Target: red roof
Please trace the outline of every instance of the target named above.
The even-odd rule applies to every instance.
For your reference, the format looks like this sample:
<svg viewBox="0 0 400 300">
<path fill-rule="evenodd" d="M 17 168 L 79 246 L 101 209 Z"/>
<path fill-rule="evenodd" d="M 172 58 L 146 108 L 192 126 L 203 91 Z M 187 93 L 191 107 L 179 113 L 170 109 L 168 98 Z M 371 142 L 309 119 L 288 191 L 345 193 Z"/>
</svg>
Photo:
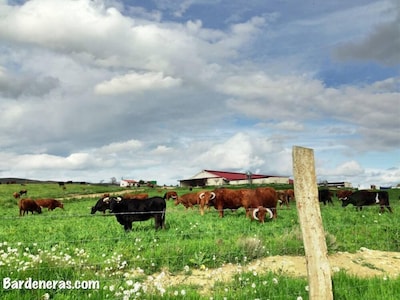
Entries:
<svg viewBox="0 0 400 300">
<path fill-rule="evenodd" d="M 248 175 L 245 173 L 233 172 L 229 172 L 210 170 L 203 170 L 209 173 L 213 174 L 217 176 L 225 179 L 229 181 L 234 180 L 239 180 L 248 179 Z M 273 176 L 264 175 L 258 174 L 251 174 L 251 179 L 256 179 L 270 177 L 275 177 Z"/>
</svg>

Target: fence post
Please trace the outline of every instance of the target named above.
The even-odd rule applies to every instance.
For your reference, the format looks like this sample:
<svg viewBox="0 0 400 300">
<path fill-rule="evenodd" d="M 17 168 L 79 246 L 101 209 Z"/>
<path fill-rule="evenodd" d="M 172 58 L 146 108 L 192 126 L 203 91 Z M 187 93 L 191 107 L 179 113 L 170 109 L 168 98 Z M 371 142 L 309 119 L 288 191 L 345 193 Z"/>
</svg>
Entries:
<svg viewBox="0 0 400 300">
<path fill-rule="evenodd" d="M 328 257 L 324 230 L 323 228 L 318 197 L 318 190 L 315 171 L 313 150 L 306 148 L 294 146 L 292 155 L 293 159 L 294 188 L 298 213 L 303 239 L 306 259 L 309 288 L 309 300 L 329 300 L 333 299 L 331 272 Z"/>
</svg>

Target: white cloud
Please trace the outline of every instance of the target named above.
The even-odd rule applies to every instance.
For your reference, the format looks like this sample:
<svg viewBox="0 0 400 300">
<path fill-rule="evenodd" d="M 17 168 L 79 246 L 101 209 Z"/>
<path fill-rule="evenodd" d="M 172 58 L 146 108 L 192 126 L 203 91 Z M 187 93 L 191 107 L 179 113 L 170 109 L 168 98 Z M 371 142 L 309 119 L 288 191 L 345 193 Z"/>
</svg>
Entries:
<svg viewBox="0 0 400 300">
<path fill-rule="evenodd" d="M 105 95 L 120 94 L 140 92 L 151 90 L 166 89 L 176 87 L 181 85 L 181 80 L 174 78 L 170 76 L 164 76 L 164 74 L 160 72 L 150 72 L 141 74 L 137 73 L 132 73 L 117 77 L 105 82 L 98 84 L 95 88 L 95 93 Z"/>
</svg>

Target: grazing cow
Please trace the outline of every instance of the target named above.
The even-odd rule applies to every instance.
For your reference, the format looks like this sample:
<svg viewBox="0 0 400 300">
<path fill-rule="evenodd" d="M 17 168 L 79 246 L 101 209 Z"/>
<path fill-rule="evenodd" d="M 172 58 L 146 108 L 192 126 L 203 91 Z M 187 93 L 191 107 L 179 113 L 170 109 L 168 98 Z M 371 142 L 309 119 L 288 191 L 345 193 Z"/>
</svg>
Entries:
<svg viewBox="0 0 400 300">
<path fill-rule="evenodd" d="M 42 213 L 41 207 L 33 200 L 28 198 L 23 198 L 25 199 L 20 199 L 18 204 L 19 208 L 19 215 L 22 216 L 20 215 L 24 216 L 25 215 L 25 211 L 28 215 L 29 213 L 29 211 L 33 214 L 35 211 L 40 214 Z"/>
<path fill-rule="evenodd" d="M 288 189 L 284 192 L 286 192 L 286 194 L 288 202 L 293 201 L 295 201 L 295 197 L 294 190 L 292 189 Z"/>
<path fill-rule="evenodd" d="M 104 215 L 105 213 L 105 211 L 110 209 L 110 204 L 108 200 L 104 201 L 104 199 L 107 199 L 111 196 L 109 195 L 104 197 L 105 194 L 101 197 L 91 209 L 91 214 L 95 214 L 98 211 L 102 211 Z"/>
<path fill-rule="evenodd" d="M 322 189 L 318 191 L 318 194 L 319 202 L 323 202 L 325 206 L 327 203 L 331 203 L 329 204 L 334 205 L 332 199 L 332 195 L 330 190 L 328 189 Z"/>
<path fill-rule="evenodd" d="M 376 191 L 360 190 L 354 192 L 350 195 L 342 200 L 342 208 L 349 204 L 353 204 L 356 208 L 356 210 L 362 210 L 363 206 L 371 205 L 375 205 L 380 204 L 380 211 L 382 214 L 385 210 L 385 206 L 389 212 L 392 212 L 389 202 L 389 196 L 387 191 Z"/>
<path fill-rule="evenodd" d="M 58 207 L 62 209 L 64 209 L 63 203 L 60 202 L 60 201 L 50 198 L 46 198 L 48 199 L 39 199 L 35 200 L 36 204 L 43 208 L 48 208 L 48 211 L 53 210 Z"/>
<path fill-rule="evenodd" d="M 14 191 L 13 196 L 15 199 L 21 198 L 19 197 L 21 196 L 20 193 L 16 192 L 15 192 Z"/>
<path fill-rule="evenodd" d="M 198 193 L 188 193 L 177 197 L 174 203 L 175 203 L 175 206 L 181 204 L 187 209 L 199 204 L 199 198 Z"/>
<path fill-rule="evenodd" d="M 20 196 L 25 195 L 27 195 L 27 190 L 25 189 L 19 191 Z"/>
<path fill-rule="evenodd" d="M 178 195 L 176 191 L 169 191 L 164 194 L 164 199 L 167 200 L 171 199 L 176 200 L 178 197 Z"/>
<path fill-rule="evenodd" d="M 224 215 L 224 209 L 229 209 L 234 210 L 243 207 L 246 211 L 246 216 L 249 217 L 251 213 L 250 208 L 257 208 L 260 206 L 270 209 L 272 212 L 272 218 L 276 219 L 277 215 L 277 211 L 276 209 L 278 201 L 278 197 L 275 189 L 267 187 L 260 187 L 253 190 L 251 189 L 234 189 L 220 188 L 213 191 L 215 195 L 214 199 L 209 200 L 209 205 L 213 205 L 216 210 L 218 210 L 221 219 Z"/>
<path fill-rule="evenodd" d="M 264 206 L 258 206 L 260 207 L 250 209 L 251 214 L 250 215 L 252 220 L 256 220 L 260 222 L 260 223 L 264 223 L 265 221 L 266 214 L 268 213 L 269 220 L 273 218 L 273 213 L 271 210 L 271 209 L 263 207 Z"/>
<path fill-rule="evenodd" d="M 110 205 L 110 212 L 115 214 L 117 220 L 120 224 L 124 226 L 125 231 L 129 231 L 132 230 L 132 222 L 139 221 L 144 221 L 154 217 L 155 221 L 155 229 L 161 229 L 165 228 L 165 224 L 166 202 L 164 198 L 155 196 L 150 198 L 138 200 L 139 199 L 132 199 L 128 200 L 120 197 L 113 197 L 105 198 L 104 201 L 109 201 Z"/>
<path fill-rule="evenodd" d="M 284 204 L 285 205 L 288 207 L 290 207 L 289 203 L 289 199 L 287 194 L 286 191 L 287 190 L 279 190 L 277 191 L 278 201 L 281 208 Z"/>
</svg>

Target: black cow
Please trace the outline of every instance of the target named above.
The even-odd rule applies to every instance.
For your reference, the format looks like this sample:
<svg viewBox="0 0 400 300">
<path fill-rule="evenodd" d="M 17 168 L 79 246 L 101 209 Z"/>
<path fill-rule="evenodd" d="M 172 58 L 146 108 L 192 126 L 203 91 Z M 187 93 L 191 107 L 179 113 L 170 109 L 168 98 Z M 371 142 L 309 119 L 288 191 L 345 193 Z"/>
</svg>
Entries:
<svg viewBox="0 0 400 300">
<path fill-rule="evenodd" d="M 126 200 L 120 197 L 108 197 L 103 200 L 110 203 L 110 212 L 115 214 L 117 220 L 120 224 L 124 226 L 125 231 L 129 231 L 132 230 L 132 222 L 139 221 L 144 221 L 154 217 L 155 221 L 155 228 L 156 230 L 165 228 L 165 224 L 166 202 L 164 198 L 156 196 L 157 197 L 153 197 L 145 199 L 136 199 Z"/>
<path fill-rule="evenodd" d="M 318 191 L 318 194 L 319 202 L 323 202 L 325 206 L 328 202 L 329 203 L 333 205 L 331 191 L 330 193 L 329 189 L 322 189 Z"/>
<path fill-rule="evenodd" d="M 95 214 L 98 211 L 102 211 L 104 215 L 105 213 L 105 211 L 110 209 L 110 202 L 104 199 L 107 199 L 107 197 L 101 197 L 91 209 L 91 214 Z"/>
<path fill-rule="evenodd" d="M 362 210 L 362 207 L 368 205 L 375 205 L 380 204 L 380 211 L 382 214 L 385 210 L 385 206 L 389 212 L 392 212 L 389 202 L 389 196 L 387 191 L 376 191 L 360 190 L 354 192 L 350 195 L 342 199 L 342 208 L 349 204 L 353 204 L 357 210 Z"/>
</svg>

